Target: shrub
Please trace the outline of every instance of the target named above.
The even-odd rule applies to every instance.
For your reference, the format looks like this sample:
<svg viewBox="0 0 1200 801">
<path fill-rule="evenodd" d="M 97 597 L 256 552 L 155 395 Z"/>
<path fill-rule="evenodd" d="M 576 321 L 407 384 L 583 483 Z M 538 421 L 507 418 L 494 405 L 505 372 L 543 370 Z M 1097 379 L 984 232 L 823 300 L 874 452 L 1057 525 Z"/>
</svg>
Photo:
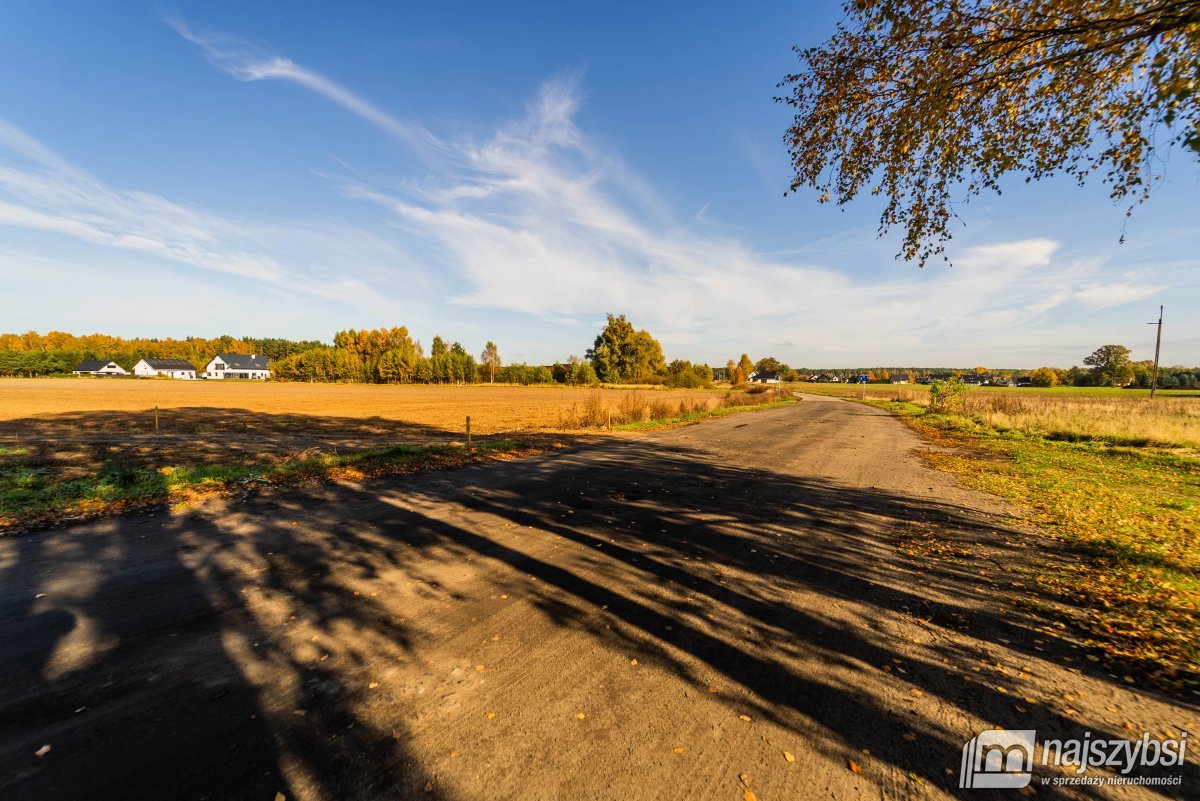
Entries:
<svg viewBox="0 0 1200 801">
<path fill-rule="evenodd" d="M 962 411 L 965 397 L 968 388 L 959 378 L 953 378 L 948 380 L 938 380 L 933 382 L 930 387 L 929 412 L 948 414 Z"/>
</svg>

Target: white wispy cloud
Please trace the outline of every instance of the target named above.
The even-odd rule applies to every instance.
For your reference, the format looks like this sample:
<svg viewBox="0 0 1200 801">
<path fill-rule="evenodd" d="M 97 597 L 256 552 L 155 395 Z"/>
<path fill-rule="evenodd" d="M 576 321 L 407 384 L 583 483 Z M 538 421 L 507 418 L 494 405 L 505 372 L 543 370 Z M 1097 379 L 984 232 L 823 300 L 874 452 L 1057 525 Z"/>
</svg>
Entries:
<svg viewBox="0 0 1200 801">
<path fill-rule="evenodd" d="M 8 160 L 0 158 L 0 225 L 4 225 L 65 235 L 95 244 L 143 253 L 206 269 L 269 282 L 279 282 L 284 274 L 280 264 L 270 256 L 234 245 L 251 237 L 227 220 L 186 207 L 146 192 L 114 190 L 48 149 L 9 122 L 0 119 L 0 156 L 8 155 Z"/>
<path fill-rule="evenodd" d="M 180 36 L 199 47 L 213 65 L 240 81 L 283 80 L 298 84 L 343 107 L 386 132 L 411 144 L 426 147 L 438 144 L 435 139 L 419 126 L 403 121 L 334 81 L 326 76 L 300 66 L 289 59 L 266 53 L 260 48 L 241 39 L 220 33 L 194 30 L 178 17 L 167 17 L 166 21 Z"/>
<path fill-rule="evenodd" d="M 386 221 L 371 231 L 334 221 L 322 232 L 302 220 L 282 221 L 272 231 L 150 194 L 109 187 L 0 119 L 0 223 L 239 276 L 273 288 L 355 305 L 374 319 L 402 313 L 401 301 L 470 316 L 479 313 L 511 312 L 587 335 L 607 311 L 626 314 L 661 337 L 673 355 L 710 359 L 749 350 L 799 362 L 887 361 L 918 362 L 927 354 L 1009 352 L 1040 347 L 1067 306 L 1082 314 L 1145 298 L 1163 288 L 1148 273 L 1134 274 L 1067 250 L 1060 241 L 1034 234 L 1012 241 L 971 243 L 953 255 L 956 267 L 918 270 L 902 263 L 880 276 L 857 243 L 870 240 L 870 231 L 841 232 L 776 253 L 764 253 L 722 230 L 705 206 L 694 218 L 676 220 L 659 194 L 601 139 L 580 128 L 576 120 L 582 97 L 579 73 L 546 81 L 520 115 L 472 138 L 440 138 L 412 119 L 389 112 L 317 71 L 222 33 L 198 32 L 176 19 L 172 27 L 220 70 L 239 81 L 283 80 L 305 88 L 408 146 L 434 173 L 395 178 L 396 164 L 361 166 L 329 179 L 359 219 L 364 202 L 378 208 Z M 533 358 L 555 358 L 587 346 L 522 342 Z"/>
<path fill-rule="evenodd" d="M 357 302 L 382 308 L 384 303 L 376 288 L 360 285 L 348 296 L 344 277 L 337 273 L 346 261 L 365 271 L 373 265 L 404 263 L 395 244 L 367 232 L 341 225 L 336 228 L 309 220 L 259 223 L 236 222 L 219 214 L 174 202 L 154 193 L 113 188 L 56 153 L 10 122 L 0 118 L 0 226 L 60 236 L 76 241 L 242 279 L 271 290 L 334 300 L 352 296 Z"/>
</svg>

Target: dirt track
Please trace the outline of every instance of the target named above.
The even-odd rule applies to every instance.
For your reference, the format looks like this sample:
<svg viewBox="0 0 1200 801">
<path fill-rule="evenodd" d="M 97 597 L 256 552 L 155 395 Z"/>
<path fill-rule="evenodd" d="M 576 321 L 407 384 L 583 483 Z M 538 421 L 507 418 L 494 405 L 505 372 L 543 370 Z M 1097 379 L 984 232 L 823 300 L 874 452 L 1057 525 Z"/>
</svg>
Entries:
<svg viewBox="0 0 1200 801">
<path fill-rule="evenodd" d="M 249 499 L 0 541 L 0 799 L 286 799 L 499 798 L 740 799 L 747 781 L 758 799 L 990 797 L 988 792 L 956 789 L 962 744 L 986 727 L 1037 728 L 1039 737 L 1122 737 L 1194 727 L 1197 709 L 1115 681 L 1095 669 L 1070 632 L 1008 604 L 1033 588 L 1032 572 L 1059 556 L 1052 541 L 1011 528 L 1004 508 L 919 465 L 914 435 L 883 412 L 838 400 L 810 397 L 794 407 L 728 417 L 695 426 L 402 481 L 268 492 Z M 1196 797 L 1200 774 L 1192 754 L 1181 786 L 1159 790 L 1166 797 Z M 1149 790 L 1091 790 L 1078 796 L 1154 797 Z M 1078 797 L 1066 789 L 1038 786 L 1041 798 Z"/>
</svg>

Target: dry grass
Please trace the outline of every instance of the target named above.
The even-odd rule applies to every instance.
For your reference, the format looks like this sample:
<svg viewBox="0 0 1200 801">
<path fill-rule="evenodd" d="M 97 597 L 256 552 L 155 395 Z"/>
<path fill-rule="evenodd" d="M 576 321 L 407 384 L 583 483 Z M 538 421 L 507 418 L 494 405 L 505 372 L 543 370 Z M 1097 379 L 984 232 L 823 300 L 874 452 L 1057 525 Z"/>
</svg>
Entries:
<svg viewBox="0 0 1200 801">
<path fill-rule="evenodd" d="M 589 396 L 560 416 L 559 427 L 564 430 L 607 428 L 613 426 L 628 426 L 651 421 L 683 418 L 720 409 L 771 403 L 780 399 L 784 394 L 775 390 L 749 392 L 726 392 L 722 394 L 690 391 L 683 393 L 628 391 L 619 394 L 605 391 L 593 390 Z"/>
<path fill-rule="evenodd" d="M 1132 445 L 1156 445 L 1200 448 L 1200 400 L 1180 398 L 1157 398 L 1152 402 L 1143 398 L 1111 399 L 1107 398 L 1027 397 L 989 393 L 967 393 L 963 413 L 982 424 L 998 430 L 1016 430 L 1044 437 L 1077 441 L 1096 440 Z"/>
<path fill-rule="evenodd" d="M 1035 436 L 1076 441 L 1097 441 L 1125 445 L 1150 445 L 1171 447 L 1200 448 L 1200 393 L 1162 393 L 1151 402 L 1145 394 L 1119 390 L 1065 388 L 1050 390 L 1019 388 L 978 388 L 967 391 L 964 401 L 963 415 L 978 424 L 999 431 L 1014 431 Z M 929 388 L 920 386 L 866 385 L 865 396 L 869 399 L 893 401 L 928 407 Z M 847 397 L 862 397 L 863 387 L 831 385 L 806 385 L 805 390 Z"/>
</svg>

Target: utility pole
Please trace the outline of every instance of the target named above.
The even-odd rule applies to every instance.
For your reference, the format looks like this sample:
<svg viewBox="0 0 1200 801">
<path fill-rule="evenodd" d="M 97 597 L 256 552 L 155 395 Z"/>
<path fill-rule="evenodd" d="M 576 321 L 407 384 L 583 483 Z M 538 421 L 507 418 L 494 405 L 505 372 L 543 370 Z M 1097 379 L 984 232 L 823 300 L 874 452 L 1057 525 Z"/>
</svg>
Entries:
<svg viewBox="0 0 1200 801">
<path fill-rule="evenodd" d="M 1159 319 L 1155 322 L 1147 323 L 1153 325 L 1157 325 L 1157 332 L 1153 371 L 1150 392 L 1150 398 L 1153 399 L 1156 391 L 1159 368 L 1159 363 L 1161 343 L 1161 338 L 1163 318 L 1163 306 L 1160 305 L 1160 314 Z"/>
</svg>

